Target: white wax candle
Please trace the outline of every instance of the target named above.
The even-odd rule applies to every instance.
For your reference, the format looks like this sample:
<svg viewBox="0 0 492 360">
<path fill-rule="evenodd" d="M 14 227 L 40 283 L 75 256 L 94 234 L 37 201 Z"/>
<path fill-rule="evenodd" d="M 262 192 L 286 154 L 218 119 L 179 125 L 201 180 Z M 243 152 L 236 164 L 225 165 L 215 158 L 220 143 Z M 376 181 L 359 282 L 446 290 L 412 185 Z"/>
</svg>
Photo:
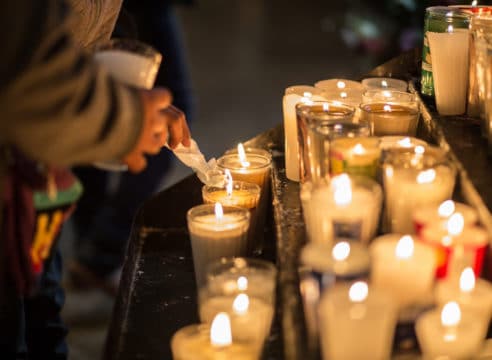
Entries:
<svg viewBox="0 0 492 360">
<path fill-rule="evenodd" d="M 412 217 L 413 212 L 419 207 L 441 203 L 445 200 L 450 198 L 453 192 L 455 181 L 455 170 L 443 164 L 421 171 L 411 167 L 402 167 L 384 166 L 383 178 L 386 209 L 391 231 L 395 233 L 414 233 Z"/>
<path fill-rule="evenodd" d="M 218 312 L 225 312 L 230 316 L 232 333 L 234 341 L 250 343 L 260 351 L 269 333 L 274 313 L 274 304 L 269 304 L 261 299 L 243 294 L 216 296 L 212 295 L 200 302 L 199 307 L 200 320 L 204 323 L 211 323 Z"/>
<path fill-rule="evenodd" d="M 295 105 L 300 102 L 309 100 L 314 101 L 324 99 L 319 95 L 320 90 L 310 86 L 294 86 L 286 89 L 283 99 L 284 132 L 285 138 L 285 161 L 286 175 L 289 180 L 295 181 L 299 181 L 299 148 L 298 141 L 297 120 L 296 116 Z"/>
<path fill-rule="evenodd" d="M 468 83 L 468 76 L 469 70 L 468 66 L 469 38 L 469 29 L 453 29 L 450 24 L 449 32 L 439 33 L 428 31 L 427 36 L 430 48 L 436 103 L 439 114 L 444 115 L 455 115 L 464 114 L 466 107 L 466 99 Z"/>
<path fill-rule="evenodd" d="M 228 360 L 232 359 L 243 360 L 257 360 L 261 354 L 257 350 L 252 344 L 246 343 L 231 342 L 231 332 L 229 320 L 226 314 L 222 313 L 217 315 L 213 322 L 212 328 L 207 324 L 200 324 L 190 325 L 180 329 L 173 336 L 171 340 L 171 347 L 174 360 L 194 360 L 198 359 L 205 360 Z"/>
<path fill-rule="evenodd" d="M 337 101 L 341 103 L 353 106 L 357 109 L 361 103 L 362 99 L 363 90 L 356 89 L 352 87 L 351 89 L 341 90 L 324 90 L 322 94 L 325 99 L 331 101 Z"/>
<path fill-rule="evenodd" d="M 397 234 L 389 234 L 378 237 L 374 240 L 370 246 L 370 253 L 372 258 L 371 269 L 371 280 L 373 285 L 388 291 L 398 303 L 401 310 L 408 305 L 423 303 L 425 304 L 432 294 L 432 289 L 435 271 L 435 254 L 432 248 L 420 242 L 416 242 L 408 235 L 404 236 Z"/>
<path fill-rule="evenodd" d="M 393 78 L 381 77 L 375 77 L 373 78 L 366 78 L 362 80 L 362 85 L 367 89 L 379 89 L 383 90 L 387 89 L 390 90 L 407 91 L 408 85 L 406 81 L 398 79 Z"/>
<path fill-rule="evenodd" d="M 470 314 L 466 316 L 462 316 L 459 307 L 456 303 L 450 302 L 444 307 L 441 314 L 440 309 L 432 310 L 425 313 L 418 318 L 415 327 L 420 346 L 426 359 L 473 359 L 482 346 L 485 335 L 482 329 L 476 325 L 478 320 L 476 315 Z"/>
<path fill-rule="evenodd" d="M 445 280 L 439 281 L 436 287 L 435 296 L 437 305 L 443 306 L 450 301 L 456 301 L 464 314 L 470 312 L 478 315 L 477 326 L 481 326 L 485 333 L 488 328 L 492 314 L 492 284 L 484 279 L 476 278 L 471 267 L 468 267 L 463 270 L 460 277 L 450 277 Z"/>
<path fill-rule="evenodd" d="M 146 89 L 150 89 L 153 87 L 156 75 L 159 68 L 160 62 L 156 62 L 154 58 L 146 57 L 138 54 L 120 50 L 105 50 L 94 53 L 94 57 L 97 62 L 107 68 L 108 72 L 120 81 L 133 86 Z"/>
<path fill-rule="evenodd" d="M 200 205 L 191 209 L 188 213 L 188 228 L 190 233 L 194 265 L 196 279 L 198 287 L 205 281 L 205 269 L 208 264 L 223 257 L 245 256 L 247 248 L 247 232 L 249 225 L 249 212 L 246 208 L 224 207 L 224 215 L 205 213 L 213 211 L 213 205 Z"/>
<path fill-rule="evenodd" d="M 363 91 L 364 87 L 361 82 L 345 79 L 328 79 L 324 80 L 317 81 L 314 85 L 315 87 L 322 89 L 326 91 L 342 91 L 353 90 Z"/>
<path fill-rule="evenodd" d="M 320 336 L 323 359 L 328 360 L 389 359 L 396 322 L 396 309 L 391 299 L 384 293 L 373 287 L 369 288 L 365 282 L 357 282 L 350 286 L 344 285 L 338 285 L 323 295 L 319 308 L 320 328 Z"/>
</svg>

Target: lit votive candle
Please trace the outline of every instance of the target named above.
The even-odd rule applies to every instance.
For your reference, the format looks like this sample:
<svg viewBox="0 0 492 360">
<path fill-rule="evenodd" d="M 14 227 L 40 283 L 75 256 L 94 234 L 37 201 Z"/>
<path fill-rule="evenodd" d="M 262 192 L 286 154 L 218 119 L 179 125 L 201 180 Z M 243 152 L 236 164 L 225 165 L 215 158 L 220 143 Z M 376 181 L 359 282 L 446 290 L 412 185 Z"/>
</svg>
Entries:
<svg viewBox="0 0 492 360">
<path fill-rule="evenodd" d="M 314 227 L 307 232 L 313 236 L 309 239 L 314 242 L 333 244 L 333 240 L 352 240 L 367 243 L 371 240 L 377 230 L 382 200 L 380 185 L 368 178 L 349 177 L 346 173 L 332 178 L 329 184 L 316 186 L 313 190 L 310 201 L 310 214 L 313 218 L 306 222 Z"/>
<path fill-rule="evenodd" d="M 301 86 L 292 86 L 285 89 L 285 94 L 283 98 L 283 105 L 285 152 L 285 163 L 286 175 L 289 180 L 295 181 L 299 181 L 299 151 L 296 114 L 295 107 L 298 103 L 312 101 L 323 100 L 323 96 L 320 96 L 321 90 L 310 86 L 299 85 Z"/>
<path fill-rule="evenodd" d="M 196 281 L 199 288 L 205 280 L 206 267 L 209 263 L 222 257 L 245 256 L 247 249 L 247 233 L 249 225 L 250 217 L 249 211 L 244 208 L 228 206 L 222 207 L 220 203 L 213 205 L 209 204 L 196 206 L 189 210 L 187 214 L 187 220 L 191 241 Z"/>
<path fill-rule="evenodd" d="M 361 82 L 352 80 L 344 79 L 328 79 L 324 80 L 317 81 L 314 85 L 315 87 L 326 91 L 339 91 L 354 90 L 363 91 L 364 87 Z"/>
<path fill-rule="evenodd" d="M 383 186 L 385 199 L 386 221 L 392 233 L 414 233 L 412 214 L 417 208 L 434 204 L 439 204 L 451 197 L 455 183 L 456 168 L 447 156 L 445 152 L 438 148 L 429 146 L 416 146 L 415 148 L 403 149 L 395 149 L 386 153 L 382 166 Z"/>
<path fill-rule="evenodd" d="M 264 234 L 264 229 L 270 189 L 270 172 L 272 160 L 270 153 L 262 149 L 250 148 L 246 148 L 240 143 L 235 151 L 228 152 L 217 160 L 218 168 L 224 171 L 228 169 L 232 176 L 233 180 L 237 180 L 257 184 L 261 189 L 260 197 L 257 208 L 257 219 L 254 232 L 256 240 L 252 248 L 255 254 L 261 253 L 263 248 Z"/>
<path fill-rule="evenodd" d="M 399 102 L 391 100 L 382 100 L 374 99 L 367 102 L 362 103 L 360 107 L 361 111 L 361 119 L 368 121 L 371 125 L 372 134 L 377 136 L 394 135 L 404 135 L 415 136 L 417 128 L 419 116 L 419 110 L 418 103 L 415 99 L 403 102 Z M 413 94 L 405 93 L 409 97 L 413 97 Z M 392 91 L 383 91 L 386 92 L 394 92 Z"/>
<path fill-rule="evenodd" d="M 449 302 L 441 310 L 437 309 L 426 312 L 417 319 L 416 326 L 416 331 L 419 343 L 425 359 L 473 359 L 480 349 L 483 343 L 485 335 L 482 330 L 477 324 L 477 320 L 476 316 L 470 316 L 462 317 L 459 305 L 455 302 Z"/>
<path fill-rule="evenodd" d="M 408 83 L 406 81 L 398 79 L 385 77 L 375 77 L 371 78 L 366 78 L 361 81 L 362 85 L 367 89 L 390 90 L 407 91 L 408 87 Z"/>
<path fill-rule="evenodd" d="M 335 139 L 331 142 L 330 153 L 330 163 L 332 175 L 346 173 L 353 175 L 367 176 L 375 179 L 377 174 L 381 151 L 379 145 L 380 139 L 375 137 L 360 138 L 362 137 L 352 138 L 345 137 Z"/>
<path fill-rule="evenodd" d="M 409 235 L 390 234 L 386 234 L 375 239 L 370 246 L 370 252 L 372 261 L 371 270 L 371 278 L 372 284 L 389 292 L 398 304 L 401 311 L 407 306 L 416 305 L 426 305 L 431 297 L 434 278 L 436 260 L 434 250 L 425 244 L 416 241 Z"/>
<path fill-rule="evenodd" d="M 483 228 L 476 226 L 465 226 L 463 214 L 455 213 L 448 218 L 444 229 L 440 223 L 430 225 L 424 228 L 421 232 L 420 239 L 434 248 L 438 262 L 436 272 L 437 278 L 443 278 L 454 272 L 461 272 L 465 266 L 470 266 L 474 269 L 476 276 L 480 276 L 482 269 L 484 260 L 488 246 L 488 234 Z"/>
<path fill-rule="evenodd" d="M 455 301 L 459 304 L 461 309 L 464 314 L 470 312 L 478 315 L 476 326 L 482 326 L 484 333 L 487 331 L 492 314 L 492 284 L 484 279 L 476 278 L 472 268 L 467 266 L 462 272 L 459 277 L 451 277 L 437 283 L 435 294 L 436 305 L 443 306 L 450 301 Z"/>
<path fill-rule="evenodd" d="M 308 333 L 308 339 L 311 348 L 316 348 L 318 343 L 318 304 L 322 293 L 333 286 L 337 283 L 350 282 L 357 280 L 367 280 L 369 276 L 370 262 L 368 248 L 360 243 L 342 241 L 332 246 L 327 244 L 317 243 L 308 243 L 302 250 L 300 256 L 300 266 L 299 270 L 300 282 L 300 290 L 303 302 L 305 322 Z"/>
<path fill-rule="evenodd" d="M 344 90 L 323 90 L 322 95 L 326 100 L 339 102 L 340 103 L 349 105 L 358 108 L 362 101 L 362 97 L 363 91 L 356 89 L 348 89 Z"/>
<path fill-rule="evenodd" d="M 393 337 L 397 320 L 396 309 L 392 300 L 387 294 L 373 287 L 369 288 L 366 282 L 355 282 L 350 286 L 343 284 L 335 287 L 323 295 L 319 308 L 320 324 L 320 336 L 323 359 L 329 360 L 384 359 L 390 359 Z"/>
<path fill-rule="evenodd" d="M 258 228 L 256 223 L 260 220 L 257 215 L 257 208 L 260 196 L 261 189 L 258 185 L 241 181 L 233 181 L 231 176 L 229 170 L 226 170 L 226 180 L 224 186 L 204 185 L 202 189 L 202 195 L 204 203 L 209 204 L 214 204 L 218 202 L 227 206 L 237 206 L 247 208 L 250 212 L 250 224 L 248 232 L 248 241 L 247 239 L 248 248 L 247 253 L 252 254 L 256 245 L 257 236 L 256 232 Z"/>
<path fill-rule="evenodd" d="M 208 324 L 197 324 L 187 326 L 177 331 L 173 336 L 171 340 L 171 347 L 174 360 L 194 360 L 198 359 L 207 360 L 228 360 L 232 359 L 245 360 L 257 360 L 260 355 L 254 347 L 248 344 L 240 343 L 233 343 L 229 316 L 225 313 L 219 313 L 214 318 L 211 326 Z"/>
<path fill-rule="evenodd" d="M 478 221 L 478 215 L 475 209 L 468 205 L 450 200 L 446 200 L 438 205 L 432 205 L 416 208 L 413 214 L 414 226 L 418 236 L 423 228 L 432 224 L 438 224 L 443 228 L 445 228 L 450 216 L 458 212 L 462 214 L 465 226 L 476 225 Z"/>
</svg>

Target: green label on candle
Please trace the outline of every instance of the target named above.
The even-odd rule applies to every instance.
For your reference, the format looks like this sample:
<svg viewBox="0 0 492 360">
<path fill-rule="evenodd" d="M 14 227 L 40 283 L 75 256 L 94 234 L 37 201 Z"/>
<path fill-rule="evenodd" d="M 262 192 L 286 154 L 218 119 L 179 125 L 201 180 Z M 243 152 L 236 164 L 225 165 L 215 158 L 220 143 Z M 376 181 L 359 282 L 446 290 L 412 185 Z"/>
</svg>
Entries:
<svg viewBox="0 0 492 360">
<path fill-rule="evenodd" d="M 343 173 L 347 173 L 351 175 L 360 176 L 367 176 L 376 179 L 378 164 L 378 158 L 373 161 L 365 164 L 353 164 L 345 159 L 341 159 L 340 156 L 332 156 L 330 160 L 332 175 L 335 175 Z"/>
</svg>

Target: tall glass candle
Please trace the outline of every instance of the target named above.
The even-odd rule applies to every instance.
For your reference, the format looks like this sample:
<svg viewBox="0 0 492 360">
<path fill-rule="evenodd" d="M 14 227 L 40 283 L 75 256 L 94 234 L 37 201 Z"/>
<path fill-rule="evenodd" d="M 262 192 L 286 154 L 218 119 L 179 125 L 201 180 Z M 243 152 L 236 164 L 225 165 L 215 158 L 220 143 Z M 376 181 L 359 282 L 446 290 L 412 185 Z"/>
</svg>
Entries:
<svg viewBox="0 0 492 360">
<path fill-rule="evenodd" d="M 285 161 L 286 175 L 289 180 L 295 181 L 299 181 L 299 150 L 297 128 L 297 124 L 295 106 L 299 103 L 319 100 L 323 100 L 320 89 L 315 88 L 311 86 L 300 85 L 296 86 L 292 86 L 285 89 L 285 94 L 283 98 L 284 135 L 285 153 Z"/>
<path fill-rule="evenodd" d="M 452 196 L 455 183 L 456 169 L 444 151 L 439 148 L 430 146 L 424 147 L 419 146 L 409 149 L 397 149 L 389 151 L 386 155 L 383 164 L 383 186 L 385 201 L 387 221 L 391 232 L 398 233 L 414 233 L 412 214 L 418 207 L 435 204 L 439 204 Z"/>
<path fill-rule="evenodd" d="M 374 287 L 368 287 L 367 282 L 356 282 L 349 286 L 345 285 L 336 286 L 324 294 L 319 307 L 320 325 L 320 334 L 323 360 L 390 359 L 392 343 L 397 319 L 396 308 L 391 298 Z"/>
<path fill-rule="evenodd" d="M 250 218 L 249 210 L 243 208 L 228 206 L 223 207 L 218 203 L 214 205 L 209 204 L 196 206 L 189 210 L 187 214 L 188 229 L 190 233 L 193 257 L 195 274 L 197 286 L 201 287 L 205 280 L 206 268 L 208 264 L 223 257 L 240 256 L 245 256 L 247 249 L 247 234 Z"/>
</svg>

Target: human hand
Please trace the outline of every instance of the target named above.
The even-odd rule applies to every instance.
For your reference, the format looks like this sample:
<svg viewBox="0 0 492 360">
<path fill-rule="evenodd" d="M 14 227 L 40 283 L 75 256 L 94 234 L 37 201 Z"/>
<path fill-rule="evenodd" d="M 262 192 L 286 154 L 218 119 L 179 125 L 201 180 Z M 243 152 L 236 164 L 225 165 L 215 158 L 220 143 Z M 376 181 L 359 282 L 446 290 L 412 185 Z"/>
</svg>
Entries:
<svg viewBox="0 0 492 360">
<path fill-rule="evenodd" d="M 122 159 L 128 166 L 129 170 L 134 173 L 142 171 L 148 165 L 144 154 L 150 154 L 154 155 L 160 152 L 161 148 L 164 144 L 168 143 L 171 148 L 175 148 L 180 142 L 185 146 L 190 146 L 190 132 L 183 112 L 171 105 L 172 97 L 168 90 L 161 88 L 157 88 L 150 90 L 140 90 L 144 116 L 143 124 L 141 132 L 135 147 Z"/>
</svg>

